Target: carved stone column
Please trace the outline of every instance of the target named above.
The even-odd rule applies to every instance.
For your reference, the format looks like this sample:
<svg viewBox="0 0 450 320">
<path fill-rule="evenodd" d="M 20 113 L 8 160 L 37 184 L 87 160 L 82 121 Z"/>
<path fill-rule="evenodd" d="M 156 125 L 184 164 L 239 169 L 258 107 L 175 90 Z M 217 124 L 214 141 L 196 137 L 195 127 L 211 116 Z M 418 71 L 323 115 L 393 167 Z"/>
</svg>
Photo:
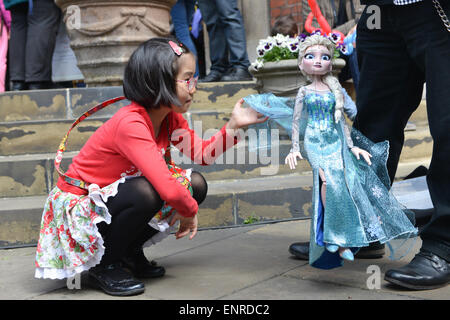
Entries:
<svg viewBox="0 0 450 320">
<path fill-rule="evenodd" d="M 153 37 L 168 36 L 170 28 L 170 10 L 177 0 L 133 0 L 129 1 L 121 0 L 106 0 L 102 1 L 88 0 L 55 0 L 56 4 L 62 9 L 70 41 L 71 46 L 77 58 L 78 66 L 84 75 L 86 84 L 90 86 L 108 86 L 121 85 L 125 66 L 132 52 L 143 42 Z"/>
</svg>

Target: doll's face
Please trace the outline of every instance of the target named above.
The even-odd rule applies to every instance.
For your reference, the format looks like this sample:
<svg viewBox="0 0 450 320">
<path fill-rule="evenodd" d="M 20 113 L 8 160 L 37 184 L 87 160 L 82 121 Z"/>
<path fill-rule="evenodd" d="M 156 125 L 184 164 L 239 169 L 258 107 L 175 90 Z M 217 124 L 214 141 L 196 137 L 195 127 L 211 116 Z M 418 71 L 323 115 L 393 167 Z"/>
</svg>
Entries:
<svg viewBox="0 0 450 320">
<path fill-rule="evenodd" d="M 301 70 L 303 70 L 306 74 L 311 75 L 324 75 L 331 71 L 332 65 L 332 57 L 329 50 L 325 46 L 319 45 L 315 45 L 307 48 L 299 66 Z"/>
</svg>

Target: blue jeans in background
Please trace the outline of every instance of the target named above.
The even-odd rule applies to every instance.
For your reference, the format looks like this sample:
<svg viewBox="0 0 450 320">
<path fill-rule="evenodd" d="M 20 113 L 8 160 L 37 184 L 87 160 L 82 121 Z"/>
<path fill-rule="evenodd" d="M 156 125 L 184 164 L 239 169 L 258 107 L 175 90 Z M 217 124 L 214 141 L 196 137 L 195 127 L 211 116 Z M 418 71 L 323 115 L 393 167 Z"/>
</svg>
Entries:
<svg viewBox="0 0 450 320">
<path fill-rule="evenodd" d="M 194 0 L 178 0 L 172 8 L 171 12 L 172 20 L 174 27 L 175 34 L 177 39 L 181 42 L 195 55 L 196 61 L 196 71 L 194 76 L 198 76 L 199 72 L 199 68 L 196 48 L 191 38 L 189 28 L 193 15 L 195 11 L 195 5 Z"/>
<path fill-rule="evenodd" d="M 208 31 L 210 48 L 211 71 L 217 71 L 223 73 L 234 67 L 238 67 L 247 70 L 250 64 L 248 58 L 246 44 L 246 36 L 242 16 L 237 6 L 237 0 L 198 0 L 202 15 Z"/>
</svg>

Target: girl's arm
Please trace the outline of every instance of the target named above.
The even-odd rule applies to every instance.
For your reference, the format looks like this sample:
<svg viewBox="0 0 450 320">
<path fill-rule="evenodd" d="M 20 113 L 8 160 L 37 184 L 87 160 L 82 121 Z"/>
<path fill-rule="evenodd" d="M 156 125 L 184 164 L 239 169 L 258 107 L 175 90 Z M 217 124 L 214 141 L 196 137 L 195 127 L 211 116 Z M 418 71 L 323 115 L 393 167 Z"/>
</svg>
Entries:
<svg viewBox="0 0 450 320">
<path fill-rule="evenodd" d="M 198 205 L 187 189 L 178 182 L 176 180 L 168 169 L 167 165 L 162 156 L 161 151 L 154 140 L 147 123 L 142 119 L 130 119 L 124 118 L 118 125 L 113 138 L 114 144 L 118 153 L 131 162 L 134 166 L 140 170 L 154 188 L 159 195 L 161 199 L 171 206 L 181 215 L 185 217 L 192 217 L 196 215 L 198 210 Z"/>
<path fill-rule="evenodd" d="M 196 163 L 203 165 L 208 165 L 213 163 L 215 159 L 228 149 L 234 146 L 242 138 L 238 129 L 246 126 L 250 124 L 265 122 L 268 118 L 260 117 L 256 111 L 251 108 L 242 108 L 243 101 L 241 98 L 236 104 L 234 108 L 229 121 L 213 136 L 209 140 L 204 140 L 197 135 L 189 126 L 186 120 L 179 114 L 174 114 L 174 119 L 173 128 L 177 128 L 172 132 L 172 143 L 182 152 L 189 157 Z"/>
</svg>

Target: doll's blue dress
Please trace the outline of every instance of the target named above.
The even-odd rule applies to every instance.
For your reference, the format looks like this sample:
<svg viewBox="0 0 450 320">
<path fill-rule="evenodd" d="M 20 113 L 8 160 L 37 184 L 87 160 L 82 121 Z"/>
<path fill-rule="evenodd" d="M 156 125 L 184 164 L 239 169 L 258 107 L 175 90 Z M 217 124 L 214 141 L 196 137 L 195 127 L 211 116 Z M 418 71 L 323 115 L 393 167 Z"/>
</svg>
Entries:
<svg viewBox="0 0 450 320">
<path fill-rule="evenodd" d="M 330 91 L 316 91 L 303 87 L 295 100 L 291 98 L 277 97 L 272 94 L 262 94 L 249 96 L 243 99 L 250 107 L 269 117 L 290 132 L 293 145 L 291 152 L 300 151 L 303 157 L 307 159 L 313 169 L 313 213 L 311 221 L 309 262 L 312 266 L 323 269 L 329 269 L 341 266 L 343 261 L 338 252 L 332 253 L 325 249 L 325 243 L 351 248 L 354 253 L 373 242 L 386 243 L 394 239 L 411 239 L 417 235 L 417 230 L 414 226 L 414 213 L 402 206 L 389 191 L 390 183 L 386 167 L 389 145 L 387 141 L 375 144 L 353 128 L 351 134 L 345 123 L 344 117 L 336 123 L 334 119 L 335 107 L 335 95 Z M 349 149 L 356 145 L 372 154 L 370 167 L 362 157 L 358 160 Z M 324 206 L 321 198 L 320 187 L 319 168 L 324 171 L 326 182 L 326 201 Z M 394 250 L 388 243 L 392 255 Z"/>
</svg>

